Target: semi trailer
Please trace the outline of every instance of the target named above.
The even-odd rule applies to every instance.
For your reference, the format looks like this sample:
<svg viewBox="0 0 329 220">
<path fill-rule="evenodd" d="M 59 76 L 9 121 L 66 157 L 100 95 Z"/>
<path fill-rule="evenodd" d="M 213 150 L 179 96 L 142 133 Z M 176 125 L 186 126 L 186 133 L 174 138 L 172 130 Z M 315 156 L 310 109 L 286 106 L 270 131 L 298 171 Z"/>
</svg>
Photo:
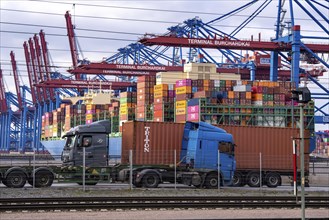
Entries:
<svg viewBox="0 0 329 220">
<path fill-rule="evenodd" d="M 83 172 L 86 185 L 94 185 L 101 181 L 107 181 L 114 182 L 131 180 L 136 187 L 156 188 L 162 182 L 175 182 L 199 187 L 216 188 L 220 184 L 231 184 L 236 166 L 234 154 L 235 146 L 232 135 L 222 129 L 204 122 L 194 123 L 189 121 L 184 124 L 160 122 L 127 122 L 123 124 L 122 141 L 122 159 L 120 164 L 109 165 L 109 152 L 108 136 L 111 132 L 111 126 L 109 121 L 104 120 L 85 125 L 74 127 L 63 136 L 66 140 L 62 155 L 62 166 L 6 166 L 0 167 L 0 179 L 6 187 L 22 188 L 27 182 L 36 187 L 50 187 L 55 179 L 62 179 L 76 182 L 81 185 Z"/>
</svg>

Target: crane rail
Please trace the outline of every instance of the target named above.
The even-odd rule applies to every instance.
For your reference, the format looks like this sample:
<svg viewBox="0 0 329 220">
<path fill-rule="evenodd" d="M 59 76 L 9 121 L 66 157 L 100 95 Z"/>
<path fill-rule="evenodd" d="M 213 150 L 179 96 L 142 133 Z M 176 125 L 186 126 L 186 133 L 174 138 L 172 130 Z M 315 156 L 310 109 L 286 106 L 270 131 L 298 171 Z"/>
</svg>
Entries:
<svg viewBox="0 0 329 220">
<path fill-rule="evenodd" d="M 169 209 L 178 208 L 238 208 L 236 209 L 245 208 L 296 208 L 300 207 L 300 199 L 292 196 L 268 196 L 264 197 L 252 196 L 244 196 L 240 197 L 234 196 L 233 197 L 229 196 L 222 197 L 222 196 L 203 197 L 197 196 L 182 197 L 71 197 L 49 198 L 6 198 L 0 199 L 0 212 L 11 211 L 28 211 L 51 210 L 61 210 L 108 209 L 132 209 L 165 208 Z M 306 208 L 329 208 L 329 197 L 306 197 L 305 200 L 306 204 Z"/>
</svg>

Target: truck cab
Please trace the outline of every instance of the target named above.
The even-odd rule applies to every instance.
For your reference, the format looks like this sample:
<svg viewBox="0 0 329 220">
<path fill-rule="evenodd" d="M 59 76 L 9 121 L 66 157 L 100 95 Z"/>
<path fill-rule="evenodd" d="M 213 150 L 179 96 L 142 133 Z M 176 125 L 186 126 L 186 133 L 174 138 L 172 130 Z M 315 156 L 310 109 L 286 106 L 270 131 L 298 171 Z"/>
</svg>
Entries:
<svg viewBox="0 0 329 220">
<path fill-rule="evenodd" d="M 86 166 L 91 167 L 100 167 L 108 165 L 108 138 L 107 136 L 110 132 L 110 122 L 105 120 L 93 123 L 89 125 L 81 125 L 73 128 L 69 131 L 63 136 L 66 140 L 62 154 L 63 165 L 72 166 L 83 166 L 83 149 L 85 149 L 85 160 Z"/>
<path fill-rule="evenodd" d="M 200 172 L 209 173 L 215 171 L 214 174 L 218 171 L 218 168 L 220 168 L 221 178 L 221 182 L 225 182 L 227 184 L 231 184 L 232 179 L 236 168 L 236 163 L 234 155 L 234 149 L 235 145 L 234 143 L 233 136 L 222 129 L 209 124 L 204 122 L 195 123 L 187 122 L 185 126 L 184 136 L 189 138 L 183 142 L 182 149 L 185 154 L 180 155 L 186 158 L 186 164 L 191 168 Z"/>
</svg>

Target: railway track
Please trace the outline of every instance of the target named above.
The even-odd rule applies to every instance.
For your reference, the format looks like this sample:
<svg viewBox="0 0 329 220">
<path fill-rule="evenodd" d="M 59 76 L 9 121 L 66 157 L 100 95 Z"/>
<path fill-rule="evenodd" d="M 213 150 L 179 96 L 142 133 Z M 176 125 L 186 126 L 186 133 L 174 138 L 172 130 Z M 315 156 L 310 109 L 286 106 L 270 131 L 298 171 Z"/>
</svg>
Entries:
<svg viewBox="0 0 329 220">
<path fill-rule="evenodd" d="M 296 202 L 296 198 L 291 196 L 287 197 L 257 197 L 253 196 L 245 197 L 198 197 L 192 196 L 190 197 L 83 197 L 39 198 L 6 198 L 0 199 L 0 212 L 11 211 L 29 211 L 52 210 L 80 210 L 121 209 L 155 209 L 164 208 L 168 209 L 179 208 L 238 208 L 296 208 L 300 207 L 300 203 Z M 306 197 L 306 208 L 329 208 L 329 197 Z"/>
</svg>

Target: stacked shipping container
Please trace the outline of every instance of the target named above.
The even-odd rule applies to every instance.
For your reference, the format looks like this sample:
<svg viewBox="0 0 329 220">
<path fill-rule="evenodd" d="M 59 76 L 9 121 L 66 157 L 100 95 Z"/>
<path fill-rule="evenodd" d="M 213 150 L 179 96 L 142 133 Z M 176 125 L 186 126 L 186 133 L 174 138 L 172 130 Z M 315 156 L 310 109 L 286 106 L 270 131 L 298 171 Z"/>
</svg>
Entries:
<svg viewBox="0 0 329 220">
<path fill-rule="evenodd" d="M 135 120 L 135 116 L 136 102 L 137 98 L 135 97 L 137 96 L 136 92 L 121 92 L 120 95 L 120 126 L 121 126 L 123 122 L 134 120 Z"/>
<path fill-rule="evenodd" d="M 192 97 L 192 80 L 190 79 L 182 79 L 184 80 L 180 80 L 176 81 L 176 87 L 175 91 L 176 95 L 175 114 L 175 121 L 178 122 L 185 122 L 186 120 L 187 100 L 191 99 Z"/>
<path fill-rule="evenodd" d="M 154 86 L 154 92 L 153 115 L 154 113 L 153 121 L 160 122 L 170 122 L 174 121 L 174 97 L 175 93 L 174 89 L 174 85 L 170 84 L 171 85 L 165 84 L 159 84 Z"/>
<path fill-rule="evenodd" d="M 153 118 L 153 113 L 151 109 L 154 97 L 154 87 L 156 80 L 155 76 L 140 76 L 139 78 L 138 76 L 137 89 L 137 101 L 136 116 L 136 120 L 142 121 L 147 120 L 152 120 Z"/>
</svg>

